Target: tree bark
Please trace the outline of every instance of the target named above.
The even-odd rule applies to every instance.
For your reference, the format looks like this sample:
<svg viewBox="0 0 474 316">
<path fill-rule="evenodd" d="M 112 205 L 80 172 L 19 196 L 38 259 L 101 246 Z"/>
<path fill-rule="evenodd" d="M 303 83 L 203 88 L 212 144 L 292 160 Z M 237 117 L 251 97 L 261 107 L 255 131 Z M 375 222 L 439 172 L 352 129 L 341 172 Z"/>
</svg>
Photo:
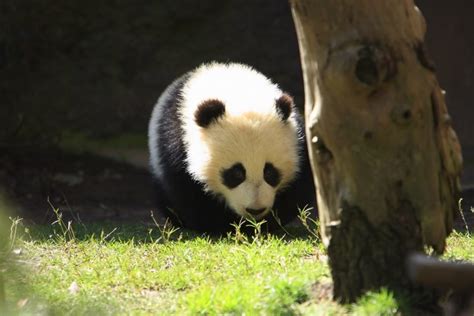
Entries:
<svg viewBox="0 0 474 316">
<path fill-rule="evenodd" d="M 451 232 L 460 187 L 459 178 L 462 167 L 462 157 L 459 143 L 450 123 L 442 92 L 438 84 L 433 65 L 427 55 L 424 47 L 425 21 L 412 0 L 290 0 L 298 38 L 305 84 L 305 117 L 310 156 L 316 185 L 322 237 L 327 249 L 334 285 L 334 297 L 344 302 L 352 302 L 366 291 L 385 286 L 394 289 L 410 287 L 405 268 L 405 259 L 408 253 L 432 248 L 436 253 L 444 252 L 446 236 Z"/>
</svg>

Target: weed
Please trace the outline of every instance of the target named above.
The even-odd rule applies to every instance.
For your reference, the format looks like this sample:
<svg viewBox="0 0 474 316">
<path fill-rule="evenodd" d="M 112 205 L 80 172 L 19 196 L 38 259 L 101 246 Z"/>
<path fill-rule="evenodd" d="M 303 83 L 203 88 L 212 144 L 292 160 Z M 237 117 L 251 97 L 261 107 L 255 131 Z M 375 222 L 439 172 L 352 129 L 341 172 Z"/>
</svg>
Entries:
<svg viewBox="0 0 474 316">
<path fill-rule="evenodd" d="M 233 239 L 235 243 L 247 244 L 248 242 L 248 238 L 246 234 L 242 231 L 243 224 L 247 221 L 243 218 L 240 218 L 239 222 L 238 223 L 234 223 L 230 224 L 234 227 L 234 233 L 229 232 L 228 237 L 229 238 Z"/>
<path fill-rule="evenodd" d="M 263 241 L 263 237 L 262 226 L 267 222 L 264 220 L 258 221 L 253 218 L 245 218 L 241 217 L 238 223 L 234 223 L 230 224 L 234 227 L 234 231 L 232 235 L 232 233 L 228 233 L 227 237 L 234 240 L 237 244 L 245 244 L 249 245 L 254 244 L 259 244 Z M 247 233 L 243 228 L 245 224 L 246 229 L 247 228 L 251 229 L 251 232 Z M 249 237 L 252 237 L 250 242 Z"/>
<path fill-rule="evenodd" d="M 116 227 L 111 230 L 113 231 L 110 231 L 106 236 L 104 230 L 101 231 L 100 238 L 100 243 L 103 244 L 104 244 L 111 235 L 116 231 L 117 231 L 117 227 Z"/>
<path fill-rule="evenodd" d="M 246 219 L 247 223 L 246 227 L 253 229 L 252 239 L 252 243 L 261 243 L 262 241 L 262 225 L 266 223 L 266 220 L 257 221 L 257 220 L 251 217 Z"/>
<path fill-rule="evenodd" d="M 461 218 L 464 224 L 466 231 L 467 235 L 470 236 L 470 232 L 468 224 L 466 219 L 464 215 L 462 204 L 463 199 L 461 197 L 458 202 L 458 210 L 461 216 Z M 472 211 L 473 210 L 471 206 L 471 213 Z"/>
<path fill-rule="evenodd" d="M 22 222 L 22 218 L 16 217 L 15 218 L 9 217 L 9 218 L 11 222 L 9 239 L 10 246 L 9 244 L 9 249 L 7 249 L 7 252 L 10 252 L 14 247 L 16 243 L 18 236 L 18 227 L 21 223 Z"/>
<path fill-rule="evenodd" d="M 154 212 L 151 212 L 151 217 L 153 221 L 155 226 L 158 230 L 160 234 L 160 235 L 157 239 L 153 240 L 153 239 L 154 238 L 150 237 L 154 243 L 167 243 L 171 241 L 172 240 L 172 236 L 180 229 L 178 228 L 173 226 L 169 220 L 168 217 L 166 220 L 164 224 L 160 225 L 154 216 Z M 149 231 L 150 236 L 151 236 L 152 230 Z"/>
<path fill-rule="evenodd" d="M 47 200 L 48 203 L 51 207 L 56 217 L 56 220 L 52 223 L 53 227 L 55 225 L 59 227 L 61 234 L 58 234 L 54 229 L 55 236 L 59 236 L 62 240 L 67 241 L 72 241 L 76 240 L 75 232 L 74 231 L 72 227 L 72 221 L 68 221 L 67 224 L 64 222 L 62 213 L 60 212 L 59 208 L 55 208 L 51 202 L 49 198 Z"/>
<path fill-rule="evenodd" d="M 306 206 L 302 209 L 299 209 L 299 213 L 298 217 L 302 224 L 311 235 L 319 242 L 320 240 L 320 226 L 318 221 L 313 219 L 311 216 L 311 212 L 314 208 Z"/>
<path fill-rule="evenodd" d="M 277 212 L 272 209 L 271 208 L 271 213 L 276 222 L 281 230 L 283 230 L 285 233 L 286 234 L 291 237 L 295 237 L 290 233 L 289 233 L 287 229 L 283 226 L 279 217 L 278 216 Z"/>
</svg>

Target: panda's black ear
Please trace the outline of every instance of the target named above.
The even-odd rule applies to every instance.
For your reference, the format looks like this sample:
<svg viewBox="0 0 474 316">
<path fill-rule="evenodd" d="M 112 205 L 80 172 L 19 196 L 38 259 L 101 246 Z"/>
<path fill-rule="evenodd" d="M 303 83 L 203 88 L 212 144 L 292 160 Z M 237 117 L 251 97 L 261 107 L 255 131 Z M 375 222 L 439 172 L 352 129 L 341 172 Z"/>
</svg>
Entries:
<svg viewBox="0 0 474 316">
<path fill-rule="evenodd" d="M 285 93 L 284 93 L 276 100 L 275 107 L 276 105 L 276 110 L 278 115 L 282 121 L 286 121 L 289 117 L 292 111 L 294 106 L 294 102 L 292 97 L 289 95 Z"/>
<path fill-rule="evenodd" d="M 206 128 L 212 123 L 216 121 L 225 114 L 225 108 L 224 104 L 220 101 L 215 99 L 211 99 L 203 102 L 198 106 L 196 111 L 194 115 L 196 124 L 201 127 Z"/>
</svg>

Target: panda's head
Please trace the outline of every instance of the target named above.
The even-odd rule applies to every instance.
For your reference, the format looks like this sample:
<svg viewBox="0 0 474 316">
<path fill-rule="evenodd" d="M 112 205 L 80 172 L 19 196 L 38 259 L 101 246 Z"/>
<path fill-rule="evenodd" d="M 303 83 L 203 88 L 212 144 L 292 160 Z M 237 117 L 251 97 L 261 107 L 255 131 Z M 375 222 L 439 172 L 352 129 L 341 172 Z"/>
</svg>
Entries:
<svg viewBox="0 0 474 316">
<path fill-rule="evenodd" d="M 192 107 L 185 106 L 183 111 L 185 142 L 188 148 L 187 157 L 187 168 L 193 178 L 203 184 L 207 192 L 223 198 L 228 206 L 236 213 L 241 216 L 259 219 L 266 215 L 272 208 L 277 192 L 283 189 L 294 179 L 299 167 L 298 126 L 295 118 L 293 99 L 288 95 L 283 93 L 264 76 L 249 68 L 239 68 L 230 81 L 221 83 L 215 82 L 217 90 L 204 94 L 200 91 L 198 98 L 194 98 L 191 88 L 195 89 L 199 82 L 190 83 L 184 93 L 184 101 L 197 100 Z M 231 84 L 234 88 L 239 75 L 248 75 L 243 87 L 251 89 L 243 92 L 241 84 L 238 90 L 239 94 L 228 94 Z M 206 73 L 207 84 L 212 84 L 212 76 Z M 244 70 L 244 74 L 238 72 Z"/>
</svg>

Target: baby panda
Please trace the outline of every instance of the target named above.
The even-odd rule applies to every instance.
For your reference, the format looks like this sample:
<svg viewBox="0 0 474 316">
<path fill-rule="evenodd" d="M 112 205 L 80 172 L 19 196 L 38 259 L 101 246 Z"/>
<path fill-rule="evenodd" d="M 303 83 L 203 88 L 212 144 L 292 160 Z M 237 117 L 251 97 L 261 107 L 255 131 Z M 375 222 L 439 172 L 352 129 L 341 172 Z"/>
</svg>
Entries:
<svg viewBox="0 0 474 316">
<path fill-rule="evenodd" d="M 314 186 L 308 160 L 302 119 L 289 95 L 283 92 L 265 76 L 248 66 L 234 63 L 212 63 L 203 65 L 174 81 L 162 94 L 154 108 L 149 125 L 150 168 L 155 185 L 159 207 L 175 224 L 202 232 L 220 233 L 232 230 L 232 224 L 243 218 L 253 218 L 259 221 L 265 219 L 269 229 L 286 224 L 297 216 L 298 209 L 315 204 Z"/>
</svg>

